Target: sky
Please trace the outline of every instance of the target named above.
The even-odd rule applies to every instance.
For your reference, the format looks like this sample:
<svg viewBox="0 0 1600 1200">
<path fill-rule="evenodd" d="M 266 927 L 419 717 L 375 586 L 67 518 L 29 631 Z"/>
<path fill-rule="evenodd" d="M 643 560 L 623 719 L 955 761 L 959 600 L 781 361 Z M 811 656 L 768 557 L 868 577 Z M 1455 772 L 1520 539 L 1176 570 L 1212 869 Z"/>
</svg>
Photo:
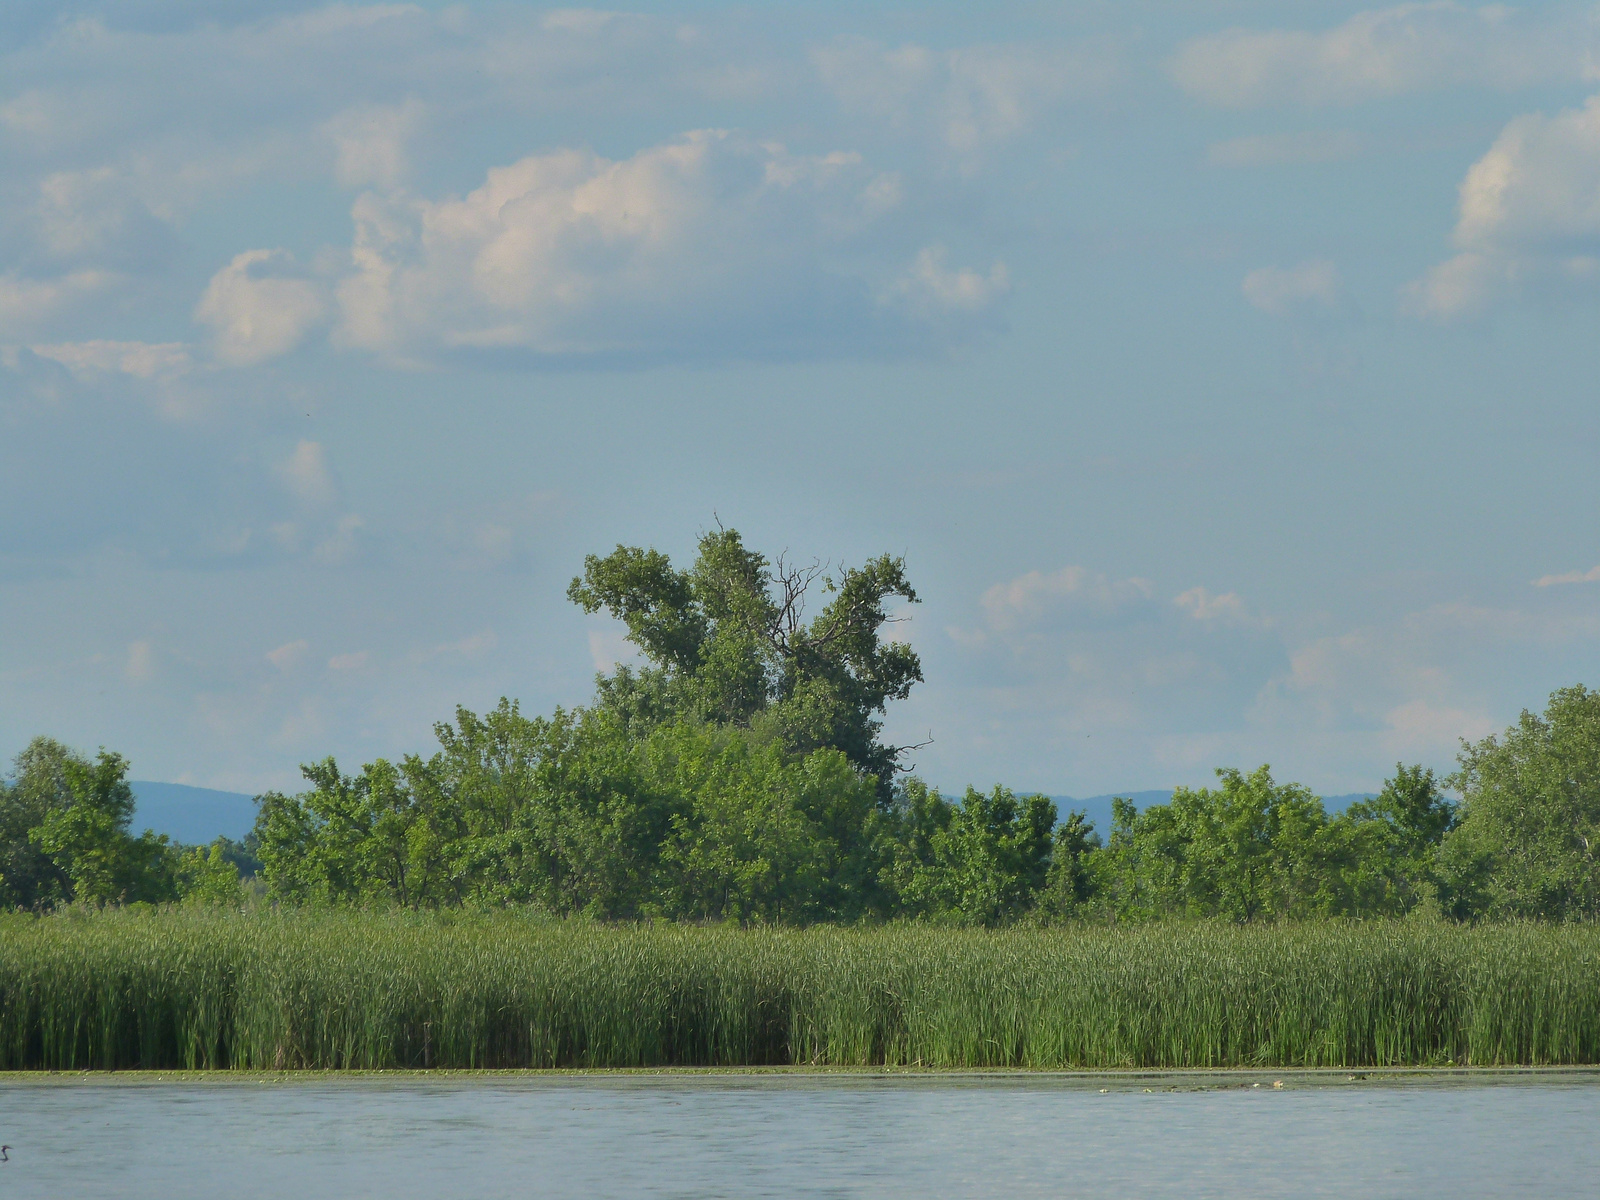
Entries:
<svg viewBox="0 0 1600 1200">
<path fill-rule="evenodd" d="M 296 786 L 299 764 L 333 754 L 346 766 L 429 748 L 434 722 L 511 697 L 532 713 L 586 702 L 596 672 L 630 656 L 617 625 L 564 599 L 586 553 L 649 544 L 687 564 L 699 534 L 721 522 L 767 553 L 840 564 L 902 554 L 920 598 L 892 632 L 920 652 L 927 681 L 889 712 L 887 730 L 928 780 L 1078 795 L 1208 783 L 1215 767 L 1260 765 L 1327 794 L 1374 790 L 1399 760 L 1450 770 L 1460 743 L 1498 731 L 1559 688 L 1600 676 L 1600 5 L 1353 4 L 1217 0 L 954 4 L 647 4 L 625 12 L 504 5 L 11 0 L 0 14 L 0 756 L 39 734 L 127 755 L 134 776 L 247 792 Z"/>
</svg>

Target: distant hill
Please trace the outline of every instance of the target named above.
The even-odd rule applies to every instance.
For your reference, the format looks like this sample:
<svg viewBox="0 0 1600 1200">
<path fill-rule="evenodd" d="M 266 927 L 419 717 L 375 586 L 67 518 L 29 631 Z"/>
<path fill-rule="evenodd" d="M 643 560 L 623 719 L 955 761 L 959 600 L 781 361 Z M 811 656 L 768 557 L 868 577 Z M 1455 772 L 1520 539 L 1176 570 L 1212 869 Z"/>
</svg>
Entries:
<svg viewBox="0 0 1600 1200">
<path fill-rule="evenodd" d="M 137 834 L 147 828 L 186 844 L 207 844 L 222 836 L 240 841 L 254 825 L 256 817 L 254 798 L 249 795 L 163 782 L 129 781 L 135 798 L 135 813 L 131 829 Z"/>
</svg>

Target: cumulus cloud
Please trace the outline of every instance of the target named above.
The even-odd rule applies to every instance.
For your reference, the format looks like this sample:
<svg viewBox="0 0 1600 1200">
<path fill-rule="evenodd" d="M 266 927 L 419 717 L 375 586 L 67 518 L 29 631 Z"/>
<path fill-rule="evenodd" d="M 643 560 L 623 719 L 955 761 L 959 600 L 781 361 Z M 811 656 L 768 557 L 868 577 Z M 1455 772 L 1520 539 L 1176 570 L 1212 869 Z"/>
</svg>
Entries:
<svg viewBox="0 0 1600 1200">
<path fill-rule="evenodd" d="M 332 530 L 315 545 L 312 555 L 316 561 L 327 566 L 338 566 L 349 562 L 357 553 L 360 535 L 366 524 L 365 520 L 358 514 L 344 514 L 337 519 Z"/>
<path fill-rule="evenodd" d="M 92 168 L 49 172 L 39 183 L 36 201 L 31 208 L 32 252 L 43 260 L 96 265 L 135 272 L 156 267 L 169 259 L 178 245 L 171 225 L 172 211 L 155 212 L 144 192 L 166 190 L 132 178 L 120 168 L 103 165 Z"/>
<path fill-rule="evenodd" d="M 1415 699 L 1391 708 L 1383 716 L 1385 746 L 1398 755 L 1455 746 L 1462 738 L 1473 742 L 1499 730 L 1498 724 L 1486 711 L 1433 703 L 1425 699 Z"/>
<path fill-rule="evenodd" d="M 344 111 L 323 126 L 323 132 L 334 145 L 336 156 L 335 175 L 341 185 L 350 188 L 369 186 L 391 190 L 403 182 L 409 174 L 408 142 L 420 127 L 426 111 L 423 103 L 413 98 L 400 105 L 377 106 L 363 105 Z"/>
<path fill-rule="evenodd" d="M 1483 307 L 1498 293 L 1524 286 L 1591 287 L 1600 282 L 1600 95 L 1552 117 L 1528 114 L 1510 122 L 1486 154 L 1471 167 L 1459 188 L 1459 215 L 1453 235 L 1459 254 L 1437 266 L 1408 289 L 1412 308 L 1425 315 L 1448 318 Z"/>
<path fill-rule="evenodd" d="M 354 271 L 337 297 L 281 251 L 250 249 L 221 267 L 189 315 L 214 333 L 207 348 L 218 365 L 252 367 L 294 350 L 333 312 L 340 341 L 406 364 L 469 352 L 499 356 L 809 357 L 939 347 L 960 331 L 955 322 L 996 308 L 1009 283 L 994 254 L 946 262 L 950 161 L 971 165 L 989 148 L 1028 132 L 1064 97 L 1096 92 L 1117 70 L 1103 45 L 888 46 L 859 41 L 777 48 L 746 28 L 610 12 L 339 5 L 295 14 L 133 31 L 90 17 L 6 54 L 0 113 L 7 228 L 0 230 L 0 324 L 11 307 L 27 319 L 0 327 L 0 337 L 55 344 L 113 332 L 49 326 L 59 295 L 90 277 L 152 283 L 176 258 L 190 216 L 230 191 L 269 179 L 291 186 L 320 179 L 371 192 L 355 200 Z M 707 101 L 780 101 L 785 112 L 811 112 L 801 126 L 819 154 L 792 152 L 762 135 L 703 131 L 610 158 L 559 149 L 498 168 L 469 196 L 447 195 L 422 148 L 424 134 L 582 113 L 582 137 L 597 136 L 592 122 L 623 114 L 681 112 L 689 128 Z M 856 151 L 860 140 L 895 143 L 895 170 L 873 169 Z M 519 173 L 542 175 L 501 212 L 496 185 Z"/>
<path fill-rule="evenodd" d="M 984 590 L 976 628 L 951 630 L 941 674 L 958 679 L 968 698 L 948 717 L 975 754 L 1000 746 L 1017 755 L 1048 747 L 1051 759 L 1088 763 L 1115 776 L 1133 762 L 1174 770 L 1268 760 L 1297 773 L 1311 764 L 1346 790 L 1375 783 L 1397 759 L 1446 766 L 1463 738 L 1480 738 L 1505 722 L 1491 698 L 1504 695 L 1503 662 L 1515 646 L 1546 656 L 1554 668 L 1600 634 L 1600 620 L 1590 611 L 1529 611 L 1446 604 L 1391 615 L 1358 627 L 1319 633 L 1253 611 L 1240 592 L 1193 587 L 1166 594 L 1147 581 L 1119 581 L 1084 567 L 1027 573 Z M 970 730 L 954 717 L 966 712 Z"/>
<path fill-rule="evenodd" d="M 1470 5 L 1438 0 L 1358 13 L 1334 29 L 1322 31 L 1236 29 L 1194 39 L 1183 46 L 1169 65 L 1175 82 L 1189 94 L 1218 106 L 1241 107 L 1294 103 L 1309 105 L 1347 104 L 1429 88 L 1484 85 L 1507 89 L 1595 79 L 1600 26 L 1583 10 L 1562 9 L 1552 14 L 1521 13 L 1501 5 Z"/>
<path fill-rule="evenodd" d="M 970 168 L 982 152 L 1023 132 L 1039 115 L 1064 97 L 1101 92 L 1117 75 L 1116 57 L 1109 47 L 990 45 L 939 51 L 915 44 L 891 48 L 860 38 L 842 39 L 812 52 L 818 74 L 846 110 L 874 118 L 901 132 L 925 131 Z"/>
<path fill-rule="evenodd" d="M 1556 574 L 1547 574 L 1533 581 L 1533 586 L 1543 588 L 1559 585 L 1600 582 L 1600 564 L 1586 571 L 1578 571 Z"/>
<path fill-rule="evenodd" d="M 1499 727 L 1488 698 L 1504 689 L 1487 684 L 1512 647 L 1546 655 L 1559 677 L 1576 644 L 1592 643 L 1600 628 L 1592 612 L 1532 611 L 1440 603 L 1381 622 L 1299 641 L 1292 649 L 1289 668 L 1274 677 L 1262 689 L 1250 711 L 1251 721 L 1263 730 L 1325 731 L 1363 738 L 1406 760 L 1449 761 L 1461 738 L 1479 738 Z"/>
<path fill-rule="evenodd" d="M 1319 260 L 1303 263 L 1287 270 L 1273 265 L 1248 272 L 1242 283 L 1242 291 L 1249 302 L 1262 311 L 1280 315 L 1297 305 L 1309 301 L 1329 306 L 1336 302 L 1339 282 L 1337 270 L 1331 262 Z"/>
<path fill-rule="evenodd" d="M 1245 604 L 1238 594 L 1231 592 L 1214 595 L 1202 587 L 1195 587 L 1179 594 L 1173 601 L 1174 605 L 1186 612 L 1195 620 L 1203 622 L 1237 622 L 1246 619 Z"/>
<path fill-rule="evenodd" d="M 0 337 L 17 335 L 36 329 L 50 318 L 78 301 L 106 290 L 117 282 L 116 274 L 95 270 L 83 270 L 52 278 L 41 279 L 24 277 L 12 272 L 0 273 Z"/>
<path fill-rule="evenodd" d="M 212 277 L 195 310 L 194 319 L 213 328 L 215 356 L 223 363 L 238 366 L 255 365 L 293 350 L 311 327 L 322 319 L 327 309 L 320 284 L 293 274 L 293 258 L 281 250 L 258 249 L 241 253 Z"/>
<path fill-rule="evenodd" d="M 1154 593 L 1152 583 L 1140 578 L 1115 580 L 1077 565 L 1070 565 L 1048 573 L 1034 570 L 1006 582 L 993 585 L 982 594 L 981 604 L 990 627 L 998 631 L 1011 631 L 1035 625 L 1053 614 L 1072 611 L 1111 613 L 1131 603 L 1150 599 Z"/>
<path fill-rule="evenodd" d="M 626 354 L 781 353 L 888 336 L 917 316 L 909 289 L 901 305 L 873 303 L 874 274 L 885 272 L 879 242 L 897 240 L 894 229 L 874 239 L 897 200 L 897 183 L 850 151 L 807 156 L 736 133 L 704 129 L 617 161 L 576 149 L 537 155 L 489 171 L 484 185 L 463 197 L 433 201 L 402 195 L 365 194 L 355 202 L 354 271 L 339 284 L 339 342 L 399 359 L 439 352 L 517 352 L 542 356 Z M 986 307 L 1003 288 L 1004 275 L 966 276 L 930 257 L 922 284 L 940 306 L 972 312 Z"/>
<path fill-rule="evenodd" d="M 265 657 L 278 671 L 287 672 L 303 660 L 310 648 L 310 642 L 305 639 L 298 639 L 284 644 L 268 652 Z"/>
<path fill-rule="evenodd" d="M 176 377 L 190 371 L 192 362 L 187 346 L 182 343 L 151 343 L 128 341 L 91 340 L 85 342 L 38 344 L 29 347 L 35 355 L 59 363 L 80 376 L 120 373 L 144 380 Z"/>
<path fill-rule="evenodd" d="M 332 504 L 337 499 L 338 491 L 323 445 L 315 441 L 301 440 L 288 457 L 278 465 L 279 475 L 288 491 L 302 504 L 315 507 Z"/>
<path fill-rule="evenodd" d="M 960 733 L 1035 754 L 1044 746 L 1051 758 L 1107 757 L 1101 766 L 1128 771 L 1130 763 L 1150 763 L 1162 738 L 1179 734 L 1208 737 L 1219 729 L 1237 728 L 1261 687 L 1288 666 L 1282 639 L 1265 621 L 1246 619 L 1245 601 L 1235 592 L 1214 594 L 1200 587 L 1163 595 L 1154 582 L 1139 577 L 1117 578 L 1077 564 L 1050 571 L 1034 570 L 986 588 L 978 601 L 982 616 L 976 627 L 947 629 L 955 653 L 942 670 L 971 689 Z M 1214 765 L 1219 748 L 1212 740 L 1201 753 Z M 1170 762 L 1178 752 L 1160 751 L 1160 760 Z"/>
<path fill-rule="evenodd" d="M 988 308 L 1009 290 L 1009 275 L 1005 264 L 996 262 L 985 275 L 969 268 L 952 269 L 946 266 L 947 250 L 942 246 L 932 246 L 919 251 L 909 271 L 898 280 L 888 294 L 891 300 L 905 300 L 913 311 L 926 315 L 979 312 Z"/>
<path fill-rule="evenodd" d="M 493 629 L 486 629 L 454 641 L 438 644 L 415 651 L 409 656 L 413 663 L 435 662 L 456 663 L 480 660 L 498 646 L 498 638 Z"/>
</svg>

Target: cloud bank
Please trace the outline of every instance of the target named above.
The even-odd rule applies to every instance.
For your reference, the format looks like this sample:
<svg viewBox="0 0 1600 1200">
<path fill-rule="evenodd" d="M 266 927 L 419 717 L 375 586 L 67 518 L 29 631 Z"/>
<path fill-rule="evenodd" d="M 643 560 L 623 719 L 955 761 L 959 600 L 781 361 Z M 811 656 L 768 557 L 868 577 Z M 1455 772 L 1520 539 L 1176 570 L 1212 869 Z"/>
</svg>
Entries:
<svg viewBox="0 0 1600 1200">
<path fill-rule="evenodd" d="M 1467 86 L 1512 89 L 1600 78 L 1600 23 L 1589 10 L 1567 7 L 1520 12 L 1503 5 L 1470 5 L 1439 0 L 1359 13 L 1335 28 L 1323 31 L 1235 29 L 1190 40 L 1170 61 L 1172 79 L 1187 93 L 1210 104 L 1236 109 L 1289 104 L 1309 106 L 1346 105 L 1428 89 Z"/>
<path fill-rule="evenodd" d="M 853 151 L 799 156 L 777 143 L 723 130 L 698 130 L 616 161 L 576 148 L 531 156 L 489 171 L 483 185 L 462 197 L 432 200 L 403 193 L 365 193 L 355 205 L 354 271 L 338 285 L 338 343 L 400 361 L 461 352 L 509 353 L 549 358 L 607 355 L 665 357 L 798 355 L 914 342 L 917 325 L 947 328 L 987 310 L 1005 292 L 1005 267 L 950 268 L 939 250 L 905 243 L 905 231 L 885 225 L 902 204 L 901 182 L 893 173 L 875 172 Z"/>
</svg>

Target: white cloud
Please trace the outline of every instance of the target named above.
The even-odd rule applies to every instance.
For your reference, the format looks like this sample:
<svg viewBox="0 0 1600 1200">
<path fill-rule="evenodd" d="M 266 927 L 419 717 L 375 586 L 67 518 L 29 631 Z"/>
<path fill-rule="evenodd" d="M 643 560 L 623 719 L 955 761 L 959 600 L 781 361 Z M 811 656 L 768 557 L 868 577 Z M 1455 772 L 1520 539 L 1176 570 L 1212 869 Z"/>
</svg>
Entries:
<svg viewBox="0 0 1600 1200">
<path fill-rule="evenodd" d="M 367 665 L 369 658 L 369 651 L 360 651 L 341 654 L 330 657 L 327 663 L 328 670 L 339 672 L 348 672 L 360 670 Z"/>
<path fill-rule="evenodd" d="M 125 674 L 130 682 L 141 683 L 149 681 L 155 675 L 156 663 L 154 647 L 148 639 L 140 639 L 128 644 L 125 666 Z"/>
<path fill-rule="evenodd" d="M 1131 602 L 1147 600 L 1154 594 L 1150 581 L 1137 578 L 1116 581 L 1077 565 L 1070 565 L 1053 572 L 1031 571 L 1007 582 L 993 585 L 982 594 L 981 603 L 990 627 L 998 631 L 1014 630 L 1036 624 L 1054 612 L 1075 609 L 1109 613 Z"/>
<path fill-rule="evenodd" d="M 305 639 L 298 639 L 279 646 L 266 654 L 267 660 L 280 671 L 287 672 L 303 660 L 310 648 L 310 642 Z"/>
<path fill-rule="evenodd" d="M 1570 661 L 1574 647 L 1592 643 L 1600 633 L 1600 622 L 1590 612 L 1529 611 L 1442 603 L 1386 621 L 1302 641 L 1293 648 L 1289 668 L 1264 685 L 1251 708 L 1251 720 L 1264 734 L 1308 736 L 1317 731 L 1366 743 L 1365 754 L 1378 747 L 1393 758 L 1442 764 L 1453 756 L 1460 738 L 1479 738 L 1499 727 L 1489 698 L 1504 694 L 1504 683 L 1494 684 L 1497 668 L 1515 649 L 1547 655 L 1551 664 Z"/>
<path fill-rule="evenodd" d="M 39 89 L 30 89 L 0 104 L 0 126 L 12 133 L 30 135 L 41 138 L 60 133 L 67 123 L 61 110 L 61 97 L 49 94 Z"/>
<path fill-rule="evenodd" d="M 100 19 L 69 23 L 0 57 L 0 128 L 8 209 L 0 266 L 29 319 L 0 339 L 63 342 L 110 331 L 51 329 L 35 300 L 59 284 L 45 277 L 79 265 L 141 283 L 155 299 L 194 213 L 264 179 L 291 188 L 326 179 L 375 192 L 355 201 L 357 275 L 345 281 L 337 308 L 341 342 L 412 363 L 446 354 L 808 357 L 943 346 L 954 316 L 992 306 L 1006 289 L 992 255 L 930 267 L 917 253 L 951 237 L 948 166 L 1029 131 L 1064 97 L 1098 90 L 1116 72 L 1114 47 L 1046 44 L 923 48 L 836 42 L 813 58 L 803 39 L 778 46 L 751 25 L 592 11 L 338 5 L 294 15 L 129 30 Z M 499 212 L 465 213 L 493 187 L 450 196 L 424 150 L 442 135 L 468 145 L 486 130 L 568 128 L 587 141 L 639 113 L 721 113 L 756 99 L 824 154 L 791 152 L 758 134 L 700 133 L 609 158 L 559 150 L 495 170 L 497 181 L 542 163 L 547 176 L 505 213 L 503 237 L 448 224 L 452 216 L 493 223 Z M 191 316 L 210 331 L 217 364 L 262 364 L 303 344 L 333 305 L 317 271 L 298 271 L 283 252 L 254 248 L 217 271 Z M 621 222 L 632 201 L 669 203 L 649 234 Z M 872 170 L 855 150 L 894 142 L 895 170 Z M 589 178 L 558 178 L 572 160 Z"/>
<path fill-rule="evenodd" d="M 1137 577 L 1118 579 L 1078 565 L 1051 571 L 1031 571 L 987 588 L 980 597 L 981 619 L 974 628 L 946 630 L 954 645 L 926 647 L 925 662 L 943 660 L 932 692 L 964 695 L 939 721 L 974 754 L 1055 764 L 1050 771 L 1079 770 L 1086 761 L 1127 781 L 1131 772 L 1159 772 L 1146 786 L 1160 785 L 1171 763 L 1192 752 L 1213 763 L 1228 760 L 1249 707 L 1263 685 L 1288 667 L 1281 636 L 1267 621 L 1247 619 L 1240 596 L 1191 588 L 1176 596 L 1159 594 L 1155 584 Z M 1174 737 L 1186 741 L 1188 750 L 1166 744 Z"/>
<path fill-rule="evenodd" d="M 338 519 L 331 533 L 318 542 L 313 553 L 315 560 L 326 565 L 335 566 L 348 562 L 356 553 L 358 546 L 358 536 L 366 524 L 363 518 L 356 514 L 345 514 Z"/>
<path fill-rule="evenodd" d="M 602 32 L 621 19 L 621 14 L 610 11 L 582 8 L 553 10 L 543 15 L 540 24 L 546 30 L 576 34 L 582 37 L 591 37 Z"/>
<path fill-rule="evenodd" d="M 1243 293 L 1249 302 L 1260 310 L 1280 315 L 1299 303 L 1314 301 L 1326 306 L 1336 302 L 1339 282 L 1337 269 L 1330 261 L 1310 261 L 1288 269 L 1272 266 L 1256 269 L 1246 275 L 1242 284 Z"/>
<path fill-rule="evenodd" d="M 105 290 L 117 282 L 117 276 L 106 271 L 84 270 L 49 279 L 25 278 L 11 271 L 0 275 L 0 336 L 33 329 L 75 302 Z"/>
<path fill-rule="evenodd" d="M 974 313 L 986 310 L 1009 291 L 1009 275 L 1005 264 L 996 262 L 985 275 L 969 268 L 950 269 L 945 264 L 947 252 L 944 246 L 932 246 L 919 251 L 909 271 L 896 282 L 888 294 L 888 299 L 903 301 L 915 312 L 927 315 L 962 312 Z"/>
<path fill-rule="evenodd" d="M 1437 266 L 1408 289 L 1412 308 L 1425 315 L 1445 318 L 1479 309 L 1500 292 L 1524 286 L 1591 287 L 1600 280 L 1600 96 L 1595 95 L 1580 108 L 1563 110 L 1551 118 L 1538 113 L 1518 117 L 1507 125 L 1488 152 L 1470 168 L 1459 189 L 1459 214 L 1453 238 L 1460 253 Z"/>
<path fill-rule="evenodd" d="M 118 232 L 127 218 L 118 203 L 105 204 L 105 192 L 114 191 L 118 179 L 116 170 L 104 166 L 90 170 L 55 172 L 40 182 L 37 210 L 44 246 L 55 255 L 70 255 L 96 249 Z"/>
<path fill-rule="evenodd" d="M 481 659 L 498 646 L 498 637 L 492 629 L 486 629 L 452 642 L 439 644 L 413 653 L 410 657 L 414 663 L 441 661 L 459 663 Z"/>
<path fill-rule="evenodd" d="M 340 185 L 351 188 L 370 186 L 390 190 L 403 183 L 411 170 L 406 147 L 419 128 L 427 110 L 421 102 L 413 98 L 400 105 L 379 106 L 365 105 L 347 110 L 324 124 L 323 132 L 334 144 L 336 155 L 335 175 Z"/>
<path fill-rule="evenodd" d="M 94 340 L 83 342 L 32 345 L 29 349 L 37 356 L 57 362 L 80 376 L 98 373 L 123 373 L 140 379 L 171 378 L 187 373 L 193 365 L 187 347 L 182 343 L 154 343 Z"/>
<path fill-rule="evenodd" d="M 922 315 L 906 305 L 879 313 L 871 300 L 885 238 L 871 238 L 899 194 L 896 180 L 868 169 L 856 153 L 796 156 L 777 144 L 723 131 L 702 129 L 616 162 L 578 149 L 533 156 L 489 171 L 484 185 L 460 199 L 431 200 L 367 193 L 356 201 L 353 273 L 339 285 L 339 342 L 401 359 L 453 351 L 546 355 L 739 353 L 758 354 L 885 336 Z M 980 279 L 934 265 L 929 283 L 945 307 L 980 308 L 1001 288 L 1004 273 Z"/>
<path fill-rule="evenodd" d="M 926 131 L 970 170 L 983 152 L 1022 133 L 1045 111 L 1065 97 L 1101 92 L 1118 74 L 1116 55 L 1109 46 L 1041 46 L 1007 45 L 976 46 L 940 51 L 913 44 L 890 49 L 864 39 L 841 39 L 811 54 L 822 80 L 848 112 L 870 116 L 901 132 Z"/>
<path fill-rule="evenodd" d="M 1600 564 L 1586 571 L 1579 571 L 1557 574 L 1547 574 L 1532 582 L 1534 587 L 1544 588 L 1558 585 L 1584 583 L 1600 582 Z"/>
<path fill-rule="evenodd" d="M 212 277 L 195 311 L 195 319 L 215 329 L 214 348 L 218 360 L 236 366 L 255 365 L 291 351 L 325 314 L 326 306 L 321 287 L 310 280 L 282 273 L 292 269 L 292 259 L 285 251 L 260 249 L 243 252 Z"/>
<path fill-rule="evenodd" d="M 1197 38 L 1182 47 L 1169 66 L 1175 82 L 1189 94 L 1219 106 L 1242 107 L 1295 103 L 1310 105 L 1347 104 L 1429 88 L 1484 85 L 1507 89 L 1595 79 L 1600 25 L 1582 9 L 1521 13 L 1501 5 L 1471 5 L 1439 0 L 1358 13 L 1338 27 L 1321 32 L 1233 30 Z"/>
<path fill-rule="evenodd" d="M 1318 130 L 1293 133 L 1243 136 L 1212 144 L 1208 149 L 1208 161 L 1215 165 L 1231 167 L 1301 164 L 1317 164 L 1348 160 L 1360 155 L 1364 143 L 1358 134 L 1347 130 Z"/>
<path fill-rule="evenodd" d="M 1383 719 L 1388 734 L 1382 740 L 1390 752 L 1400 756 L 1438 753 L 1441 748 L 1454 748 L 1461 739 L 1476 741 L 1498 730 L 1498 723 L 1484 711 L 1431 703 L 1425 699 L 1415 699 L 1388 710 Z"/>
<path fill-rule="evenodd" d="M 322 444 L 309 440 L 300 440 L 289 457 L 278 465 L 279 476 L 292 495 L 303 504 L 314 507 L 332 504 L 337 498 L 338 490 Z"/>
<path fill-rule="evenodd" d="M 1232 592 L 1215 595 L 1198 586 L 1179 594 L 1173 601 L 1174 605 L 1187 612 L 1193 619 L 1204 622 L 1221 621 L 1237 622 L 1246 619 L 1244 602 L 1240 596 Z"/>
</svg>

